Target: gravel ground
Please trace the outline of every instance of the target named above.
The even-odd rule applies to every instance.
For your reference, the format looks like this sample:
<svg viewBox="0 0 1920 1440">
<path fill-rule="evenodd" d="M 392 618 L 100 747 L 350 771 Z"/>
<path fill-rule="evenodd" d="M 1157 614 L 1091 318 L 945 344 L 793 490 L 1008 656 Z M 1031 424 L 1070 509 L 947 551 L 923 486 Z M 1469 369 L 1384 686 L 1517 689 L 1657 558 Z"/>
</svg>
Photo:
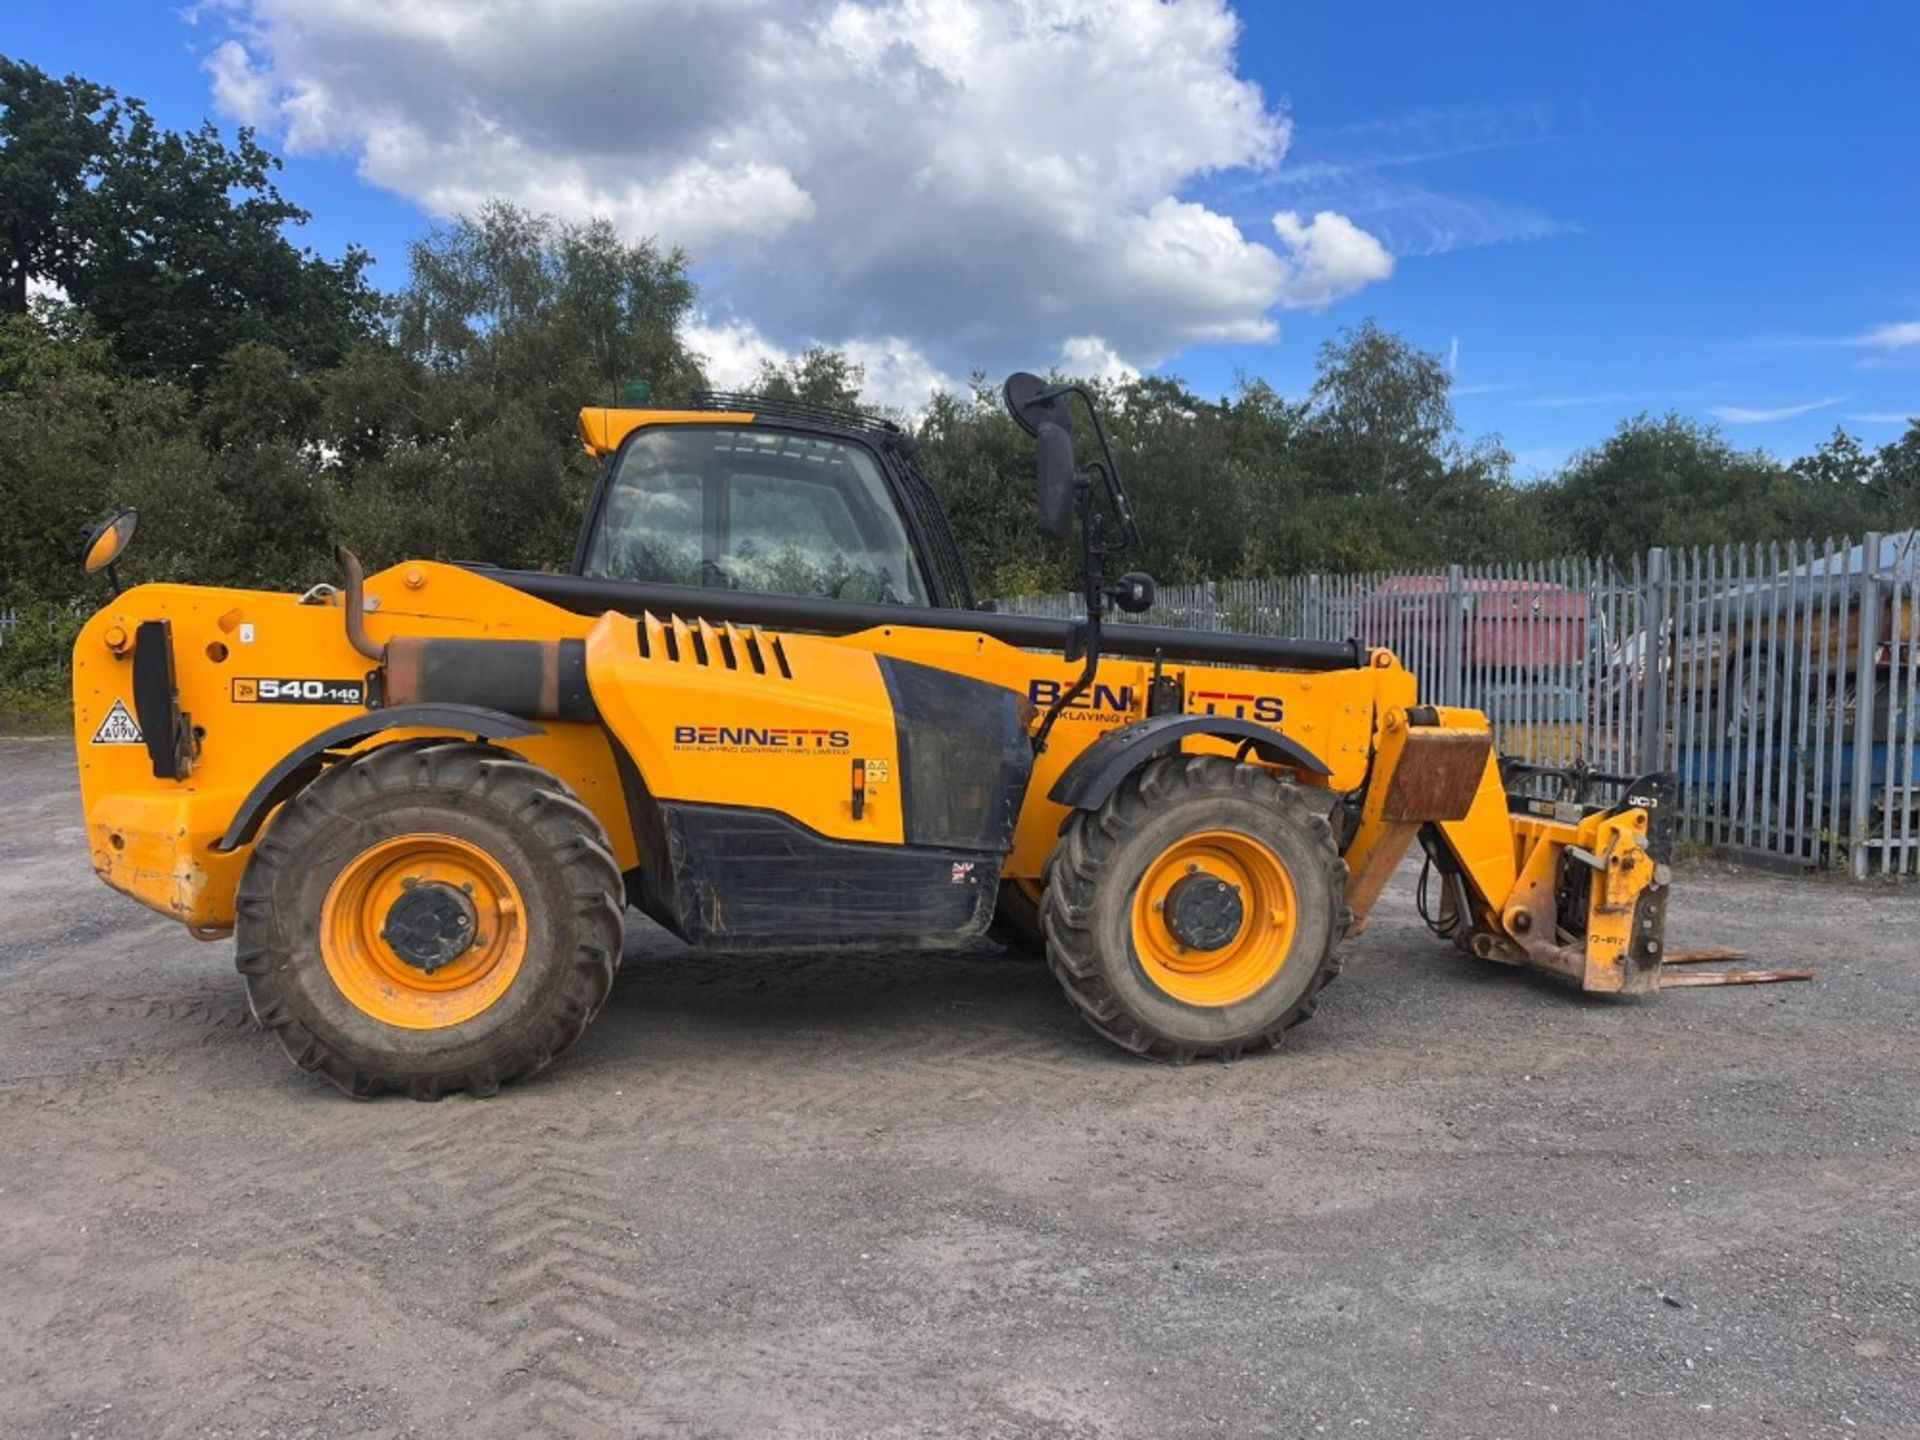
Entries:
<svg viewBox="0 0 1920 1440">
<path fill-rule="evenodd" d="M 0 1432 L 28 1436 L 673 1435 L 969 1437 L 1920 1435 L 1920 892 L 1683 869 L 1669 931 L 1675 944 L 1746 944 L 1771 964 L 1812 963 L 1817 984 L 1670 993 L 1650 1003 L 1597 1002 L 1438 947 L 1413 917 L 1404 873 L 1315 1019 L 1279 1054 L 1173 1070 L 1125 1058 L 1079 1026 L 1043 968 L 1000 955 L 705 959 L 636 921 L 621 981 L 586 1041 L 537 1081 L 488 1101 L 350 1103 L 295 1069 L 250 1021 L 227 943 L 205 945 L 103 888 L 87 868 L 67 743 L 0 740 Z"/>
</svg>

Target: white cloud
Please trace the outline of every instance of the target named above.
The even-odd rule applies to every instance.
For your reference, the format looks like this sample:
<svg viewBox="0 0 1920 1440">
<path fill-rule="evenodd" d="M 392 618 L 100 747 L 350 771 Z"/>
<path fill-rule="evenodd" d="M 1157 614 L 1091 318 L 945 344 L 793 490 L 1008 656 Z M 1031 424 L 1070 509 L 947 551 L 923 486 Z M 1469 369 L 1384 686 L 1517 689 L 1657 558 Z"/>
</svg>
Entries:
<svg viewBox="0 0 1920 1440">
<path fill-rule="evenodd" d="M 216 104 L 223 112 L 242 124 L 259 126 L 272 122 L 275 117 L 274 83 L 270 74 L 255 67 L 245 46 L 234 40 L 229 40 L 216 47 L 206 62 Z"/>
<path fill-rule="evenodd" d="M 864 370 L 862 393 L 865 400 L 884 407 L 914 412 L 924 409 L 937 391 L 959 392 L 964 388 L 957 379 L 941 371 L 916 345 L 897 336 L 877 339 L 858 338 L 845 341 L 837 347 Z"/>
<path fill-rule="evenodd" d="M 1711 407 L 1705 413 L 1723 422 L 1736 424 L 1769 423 L 1790 419 L 1837 404 L 1842 397 L 1827 397 L 1819 400 L 1777 407 L 1750 407 L 1726 405 Z"/>
<path fill-rule="evenodd" d="M 1104 380 L 1119 383 L 1139 378 L 1140 370 L 1126 361 L 1099 336 L 1074 336 L 1066 340 L 1061 349 L 1058 366 L 1067 375 L 1079 378 Z"/>
<path fill-rule="evenodd" d="M 1920 319 L 1881 324 L 1851 335 L 1833 336 L 1788 335 L 1763 337 L 1752 343 L 1765 347 L 1802 348 L 1840 348 L 1869 350 L 1891 353 L 1920 347 Z M 1870 359 L 1861 363 L 1870 366 L 1876 362 Z"/>
<path fill-rule="evenodd" d="M 1920 406 L 1911 411 L 1851 413 L 1843 417 L 1847 422 L 1879 425 L 1884 424 L 1905 425 L 1920 417 Z"/>
<path fill-rule="evenodd" d="M 1488 245 L 1531 242 L 1575 232 L 1580 228 L 1533 205 L 1440 188 L 1423 183 L 1408 172 L 1461 155 L 1554 143 L 1568 134 L 1544 105 L 1525 105 L 1420 111 L 1401 116 L 1331 127 L 1301 126 L 1288 166 L 1245 182 L 1248 192 L 1286 194 L 1294 209 L 1332 209 L 1359 222 L 1397 258 L 1434 256 Z"/>
<path fill-rule="evenodd" d="M 1370 284 L 1392 276 L 1394 259 L 1377 239 L 1341 215 L 1330 211 L 1319 211 L 1310 222 L 1303 222 L 1297 213 L 1289 211 L 1274 215 L 1273 228 L 1288 253 L 1288 270 L 1280 291 L 1281 303 L 1291 308 L 1319 309 Z"/>
<path fill-rule="evenodd" d="M 1271 174 L 1289 146 L 1290 122 L 1237 67 L 1238 20 L 1227 0 L 395 0 L 231 0 L 207 13 L 224 31 L 206 64 L 217 103 L 230 115 L 277 131 L 290 152 L 351 154 L 363 177 L 444 217 L 496 196 L 573 219 L 607 214 L 627 235 L 689 245 L 709 294 L 789 351 L 822 334 L 865 338 L 872 367 L 911 389 L 931 371 L 1038 364 L 1068 337 L 1096 334 L 1134 363 L 1152 365 L 1191 343 L 1274 339 L 1276 307 L 1322 305 L 1392 271 L 1381 243 L 1332 210 L 1278 226 L 1278 250 L 1189 194 L 1206 177 Z"/>
<path fill-rule="evenodd" d="M 44 300 L 63 305 L 69 303 L 69 296 L 62 286 L 55 282 L 30 275 L 27 280 L 26 293 L 28 301 Z"/>
<path fill-rule="evenodd" d="M 1859 347 L 1893 351 L 1920 346 L 1920 321 L 1906 321 L 1880 325 L 1861 335 L 1852 338 L 1843 343 Z"/>
<path fill-rule="evenodd" d="M 1529 407 L 1553 409 L 1617 405 L 1637 403 L 1643 398 L 1631 392 L 1606 392 L 1561 394 L 1553 394 L 1535 397 L 1521 402 Z"/>
<path fill-rule="evenodd" d="M 822 343 L 841 351 L 863 370 L 862 398 L 870 404 L 913 412 L 924 408 L 935 391 L 963 389 L 957 380 L 938 369 L 916 346 L 895 336 L 878 339 L 854 337 L 808 343 Z M 716 320 L 702 314 L 681 332 L 689 347 L 702 357 L 709 381 L 719 390 L 749 388 L 758 378 L 763 364 L 782 366 L 798 358 L 806 346 L 789 349 L 770 341 L 753 323 L 735 318 Z"/>
<path fill-rule="evenodd" d="M 732 319 L 715 322 L 702 315 L 683 328 L 682 337 L 688 347 L 701 357 L 708 380 L 716 389 L 727 390 L 747 388 L 757 380 L 762 364 L 781 365 L 793 358 L 792 354 L 769 341 L 749 322 Z"/>
</svg>

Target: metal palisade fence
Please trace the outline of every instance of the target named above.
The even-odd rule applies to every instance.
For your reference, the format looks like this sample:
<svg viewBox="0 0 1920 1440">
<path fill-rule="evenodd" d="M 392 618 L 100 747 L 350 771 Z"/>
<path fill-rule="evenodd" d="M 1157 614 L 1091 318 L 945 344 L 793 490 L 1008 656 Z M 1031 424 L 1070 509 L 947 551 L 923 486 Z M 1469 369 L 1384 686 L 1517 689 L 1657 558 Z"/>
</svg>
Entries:
<svg viewBox="0 0 1920 1440">
<path fill-rule="evenodd" d="M 1621 563 L 1584 559 L 1163 586 L 1151 611 L 1115 621 L 1335 640 L 1350 638 L 1393 650 L 1421 681 L 1422 700 L 1484 710 L 1519 783 L 1536 790 L 1583 787 L 1590 773 L 1629 775 L 1664 769 L 1678 775 L 1683 837 L 1739 857 L 1867 875 L 1920 874 L 1920 582 L 1920 531 L 1850 540 L 1654 550 Z M 1060 617 L 1078 613 L 1078 596 L 1062 594 L 1003 599 L 1002 611 Z"/>
</svg>

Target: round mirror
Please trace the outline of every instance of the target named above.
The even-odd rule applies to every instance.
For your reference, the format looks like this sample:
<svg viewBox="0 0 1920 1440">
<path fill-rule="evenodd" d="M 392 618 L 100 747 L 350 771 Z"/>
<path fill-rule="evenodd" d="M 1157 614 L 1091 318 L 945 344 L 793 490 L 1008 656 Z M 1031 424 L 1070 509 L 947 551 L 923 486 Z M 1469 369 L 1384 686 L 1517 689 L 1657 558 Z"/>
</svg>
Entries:
<svg viewBox="0 0 1920 1440">
<path fill-rule="evenodd" d="M 133 539 L 137 526 L 137 511 L 129 507 L 98 523 L 90 532 L 83 549 L 82 560 L 84 572 L 88 575 L 94 575 L 110 567 L 119 559 Z"/>
<path fill-rule="evenodd" d="M 1050 394 L 1051 386 L 1040 377 L 1028 372 L 1017 372 L 1009 377 L 1002 391 L 1010 414 L 1029 435 L 1038 436 L 1040 425 L 1052 423 L 1070 430 L 1070 420 L 1064 394 Z"/>
</svg>

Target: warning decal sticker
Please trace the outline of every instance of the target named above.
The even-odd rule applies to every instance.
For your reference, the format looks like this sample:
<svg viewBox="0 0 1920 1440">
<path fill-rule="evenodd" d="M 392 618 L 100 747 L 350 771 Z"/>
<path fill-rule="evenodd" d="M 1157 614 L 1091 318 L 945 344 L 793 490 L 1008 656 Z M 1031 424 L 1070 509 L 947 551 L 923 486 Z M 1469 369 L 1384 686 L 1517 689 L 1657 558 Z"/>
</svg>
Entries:
<svg viewBox="0 0 1920 1440">
<path fill-rule="evenodd" d="M 123 700 L 116 699 L 112 707 L 104 718 L 91 740 L 92 745 L 139 745 L 144 743 L 142 732 Z"/>
</svg>

